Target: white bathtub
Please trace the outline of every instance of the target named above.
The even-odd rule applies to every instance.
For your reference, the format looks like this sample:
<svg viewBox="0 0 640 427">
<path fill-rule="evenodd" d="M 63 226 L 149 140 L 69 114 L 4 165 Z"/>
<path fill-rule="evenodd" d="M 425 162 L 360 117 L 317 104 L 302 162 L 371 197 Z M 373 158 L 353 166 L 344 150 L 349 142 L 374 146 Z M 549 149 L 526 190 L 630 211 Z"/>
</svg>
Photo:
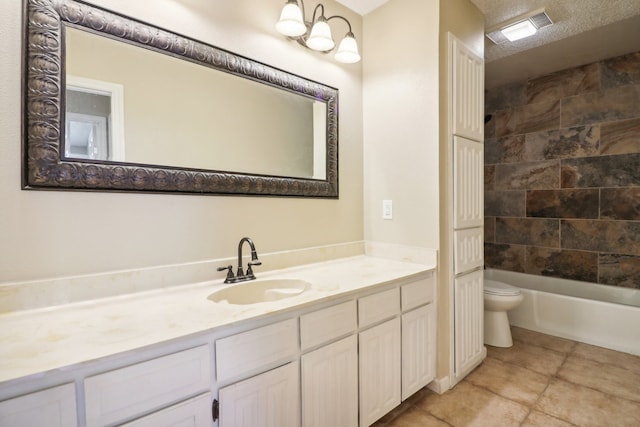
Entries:
<svg viewBox="0 0 640 427">
<path fill-rule="evenodd" d="M 504 282 L 520 288 L 524 295 L 523 303 L 507 314 L 512 325 L 548 334 L 633 354 L 640 355 L 640 290 L 562 279 L 491 269 L 487 269 L 484 278 Z"/>
</svg>

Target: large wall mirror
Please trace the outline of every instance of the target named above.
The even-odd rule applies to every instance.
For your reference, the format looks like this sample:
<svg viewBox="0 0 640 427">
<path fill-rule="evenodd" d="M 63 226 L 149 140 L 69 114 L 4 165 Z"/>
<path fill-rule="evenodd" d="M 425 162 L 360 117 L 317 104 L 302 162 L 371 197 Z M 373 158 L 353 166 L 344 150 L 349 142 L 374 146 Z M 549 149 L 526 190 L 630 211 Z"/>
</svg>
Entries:
<svg viewBox="0 0 640 427">
<path fill-rule="evenodd" d="M 82 2 L 70 0 L 25 0 L 24 93 L 23 189 L 104 190 L 338 198 L 338 90 L 229 52 Z"/>
</svg>

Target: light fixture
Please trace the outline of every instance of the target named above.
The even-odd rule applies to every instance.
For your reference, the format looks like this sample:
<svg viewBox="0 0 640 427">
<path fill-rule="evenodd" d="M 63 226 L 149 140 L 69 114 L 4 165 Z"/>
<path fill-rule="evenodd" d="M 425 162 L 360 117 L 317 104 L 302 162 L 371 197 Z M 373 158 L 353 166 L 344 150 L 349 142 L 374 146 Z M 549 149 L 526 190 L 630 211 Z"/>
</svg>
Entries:
<svg viewBox="0 0 640 427">
<path fill-rule="evenodd" d="M 288 0 L 281 12 L 280 19 L 276 25 L 277 31 L 282 34 L 297 41 L 305 47 L 321 52 L 327 53 L 333 50 L 335 45 L 331 32 L 329 21 L 335 19 L 343 20 L 348 25 L 348 31 L 338 46 L 335 58 L 338 62 L 349 63 L 355 63 L 361 60 L 356 39 L 349 22 L 344 16 L 334 15 L 326 18 L 323 4 L 316 5 L 310 22 L 305 21 L 304 0 L 300 0 L 300 7 L 297 0 Z"/>
<path fill-rule="evenodd" d="M 496 44 L 502 44 L 508 41 L 512 42 L 527 37 L 534 35 L 540 29 L 552 25 L 553 21 L 549 17 L 544 8 L 542 8 L 516 17 L 491 28 L 486 30 L 486 37 Z"/>
<path fill-rule="evenodd" d="M 534 35 L 537 31 L 537 28 L 532 24 L 530 20 L 526 20 L 508 26 L 502 29 L 501 30 L 502 34 L 510 41 L 514 41 Z"/>
</svg>

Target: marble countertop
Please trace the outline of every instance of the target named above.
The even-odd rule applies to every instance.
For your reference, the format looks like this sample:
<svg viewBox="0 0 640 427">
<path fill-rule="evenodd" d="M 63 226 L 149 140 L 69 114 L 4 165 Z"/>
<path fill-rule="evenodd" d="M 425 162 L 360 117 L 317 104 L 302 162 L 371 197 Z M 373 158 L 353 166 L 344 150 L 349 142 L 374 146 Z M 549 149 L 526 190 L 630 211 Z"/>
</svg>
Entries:
<svg viewBox="0 0 640 427">
<path fill-rule="evenodd" d="M 301 309 L 312 304 L 345 296 L 368 287 L 386 284 L 400 280 L 423 277 L 428 271 L 435 269 L 435 265 L 418 264 L 363 255 L 293 268 L 256 273 L 259 279 L 291 278 L 305 280 L 311 284 L 311 289 L 297 296 L 277 301 L 246 305 L 233 305 L 225 303 L 215 303 L 207 299 L 211 293 L 226 286 L 219 280 L 93 300 L 49 308 L 30 310 L 0 315 L 0 383 L 54 370 L 198 333 L 211 332 L 245 321 L 291 310 Z"/>
</svg>

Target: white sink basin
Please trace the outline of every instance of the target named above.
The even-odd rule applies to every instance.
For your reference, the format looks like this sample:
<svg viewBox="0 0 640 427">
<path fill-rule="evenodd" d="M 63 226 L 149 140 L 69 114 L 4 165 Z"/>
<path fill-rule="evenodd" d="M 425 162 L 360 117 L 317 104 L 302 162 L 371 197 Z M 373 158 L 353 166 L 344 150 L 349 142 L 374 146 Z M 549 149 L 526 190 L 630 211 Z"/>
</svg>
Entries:
<svg viewBox="0 0 640 427">
<path fill-rule="evenodd" d="M 242 305 L 273 301 L 293 297 L 301 294 L 310 288 L 310 284 L 306 281 L 294 279 L 271 279 L 269 280 L 257 280 L 239 283 L 217 291 L 209 295 L 208 299 L 214 302 L 226 302 L 230 304 Z"/>
</svg>

